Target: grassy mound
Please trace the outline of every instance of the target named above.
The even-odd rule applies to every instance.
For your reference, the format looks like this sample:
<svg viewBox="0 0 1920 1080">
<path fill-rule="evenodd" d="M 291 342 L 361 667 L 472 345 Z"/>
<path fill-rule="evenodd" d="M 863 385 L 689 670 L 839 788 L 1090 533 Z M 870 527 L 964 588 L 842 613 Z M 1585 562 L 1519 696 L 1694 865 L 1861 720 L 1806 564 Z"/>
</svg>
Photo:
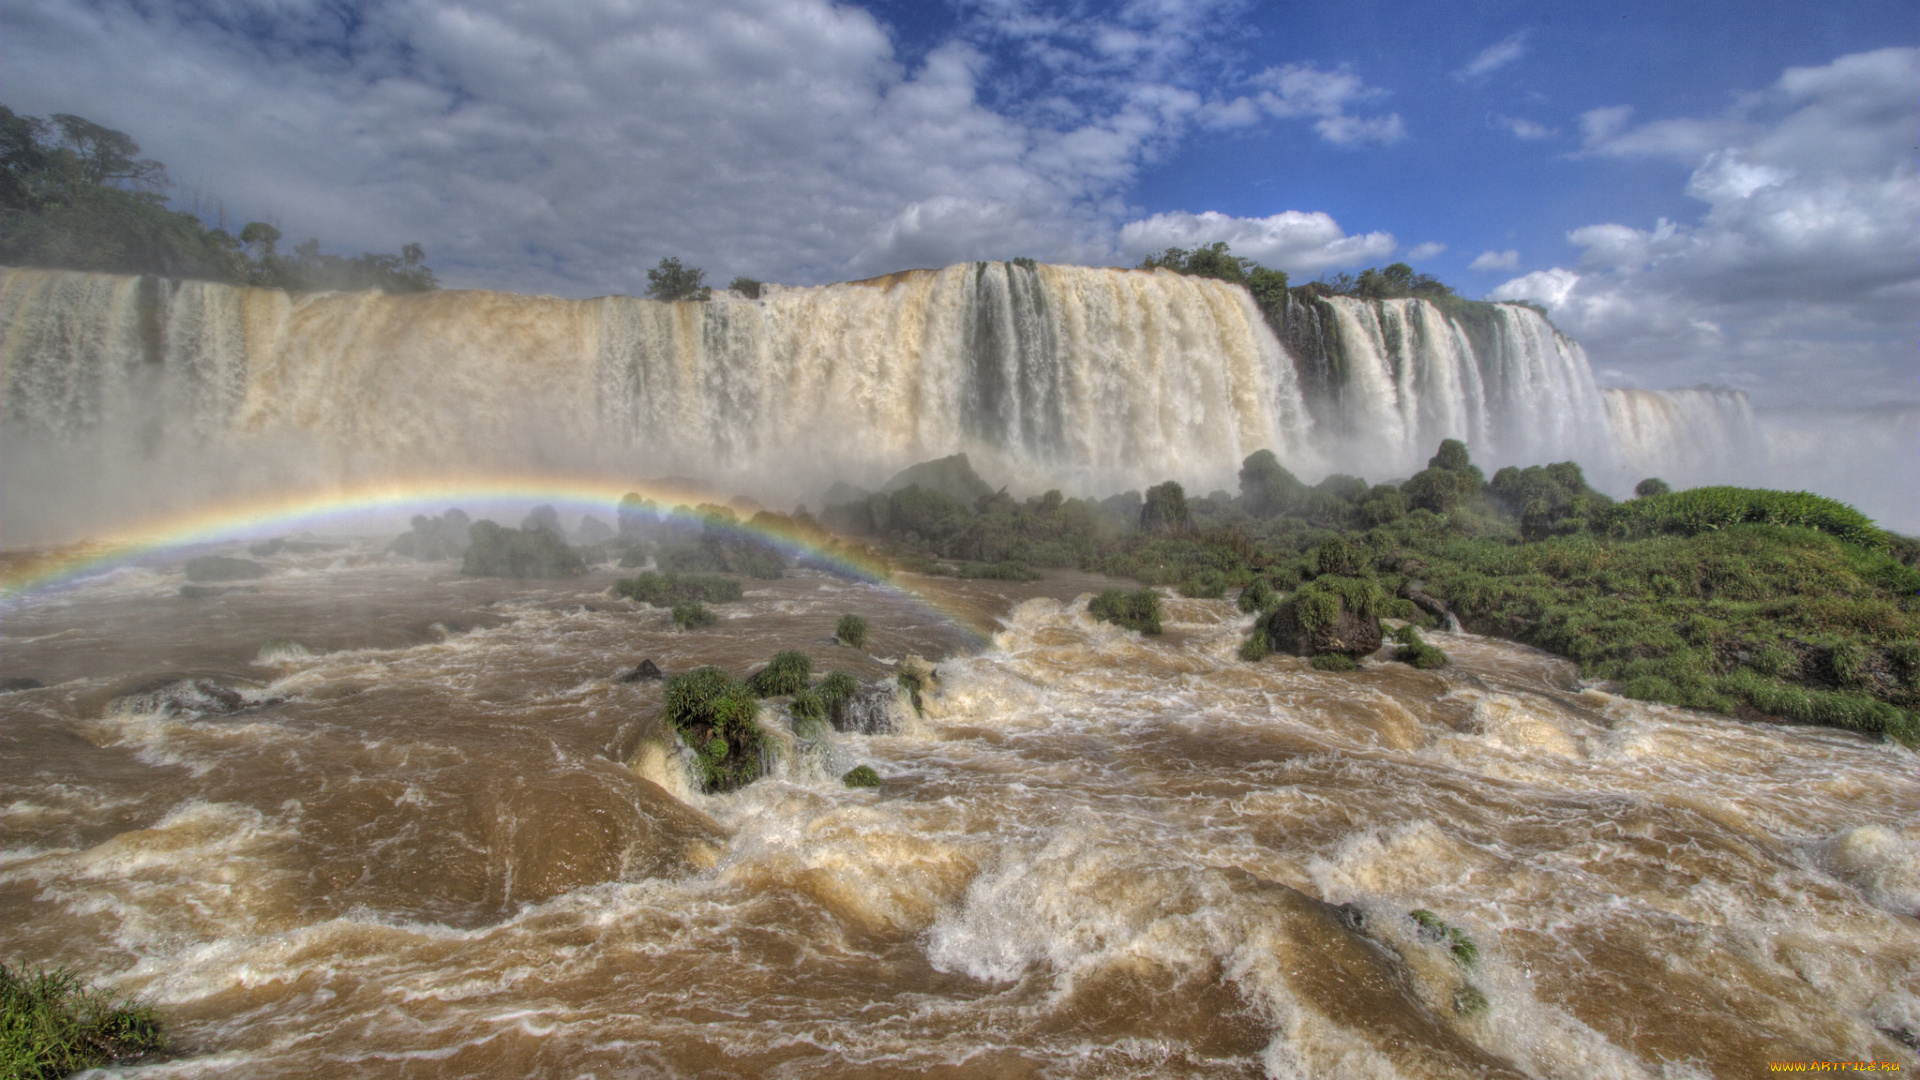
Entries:
<svg viewBox="0 0 1920 1080">
<path fill-rule="evenodd" d="M 663 720 L 696 753 L 696 773 L 703 789 L 709 793 L 731 790 L 750 783 L 761 776 L 765 736 L 757 722 L 759 703 L 750 688 L 717 667 L 707 666 L 667 679 L 663 696 Z"/>
<path fill-rule="evenodd" d="M 671 618 L 676 627 L 682 630 L 690 630 L 714 624 L 718 619 L 718 615 L 697 600 L 674 604 L 671 610 Z"/>
<path fill-rule="evenodd" d="M 1104 590 L 1089 603 L 1089 612 L 1096 620 L 1107 621 L 1144 634 L 1161 634 L 1162 604 L 1159 594 L 1152 587 L 1131 591 L 1116 589 Z"/>
<path fill-rule="evenodd" d="M 868 640 L 869 628 L 867 621 L 858 615 L 844 614 L 839 620 L 834 635 L 841 643 L 857 649 L 864 649 Z"/>
<path fill-rule="evenodd" d="M 1395 651 L 1394 660 L 1424 670 L 1430 670 L 1445 666 L 1450 662 L 1444 651 L 1424 640 L 1414 625 L 1408 624 L 1394 631 L 1392 638 L 1401 646 Z"/>
<path fill-rule="evenodd" d="M 647 572 L 634 577 L 617 581 L 613 587 L 614 594 L 658 607 L 667 607 L 694 601 L 713 603 L 733 602 L 741 599 L 743 592 L 741 583 L 735 578 L 717 575 L 692 574 L 682 575 Z"/>
<path fill-rule="evenodd" d="M 774 655 L 767 666 L 749 677 L 747 685 L 757 697 L 768 697 L 795 694 L 807 689 L 811 673 L 811 662 L 806 653 L 795 650 L 786 650 Z"/>
</svg>

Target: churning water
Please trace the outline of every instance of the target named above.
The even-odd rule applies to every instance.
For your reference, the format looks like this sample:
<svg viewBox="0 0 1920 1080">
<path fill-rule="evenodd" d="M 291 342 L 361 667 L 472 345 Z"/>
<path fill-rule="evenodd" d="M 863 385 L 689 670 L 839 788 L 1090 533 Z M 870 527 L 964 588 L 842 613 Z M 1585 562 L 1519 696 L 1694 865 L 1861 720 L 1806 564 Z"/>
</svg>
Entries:
<svg viewBox="0 0 1920 1080">
<path fill-rule="evenodd" d="M 1376 660 L 1354 674 L 1317 673 L 1298 660 L 1236 661 L 1247 618 L 1226 602 L 1170 598 L 1167 633 L 1146 639 L 1087 618 L 1084 595 L 1104 583 L 1072 574 L 1029 584 L 915 581 L 931 601 L 807 571 L 752 587 L 715 628 L 678 634 L 664 613 L 610 597 L 608 572 L 553 584 L 464 579 L 450 566 L 397 561 L 369 545 L 273 556 L 254 590 L 183 599 L 177 567 L 134 568 L 12 606 L 0 626 L 0 672 L 49 684 L 0 696 L 0 951 L 9 962 L 63 963 L 160 1004 L 183 1056 L 140 1071 L 160 1076 L 1730 1077 L 1760 1074 L 1770 1060 L 1913 1060 L 1920 1019 L 1920 781 L 1912 753 L 1831 730 L 1751 725 L 1584 690 L 1565 663 L 1512 644 L 1435 633 L 1455 665 L 1434 674 Z M 644 657 L 670 672 L 717 662 L 737 674 L 787 647 L 871 681 L 908 653 L 938 660 L 939 687 L 889 735 L 840 734 L 813 750 L 787 741 L 775 775 L 729 795 L 698 795 L 659 738 L 659 684 L 617 678 Z M 848 610 L 874 623 L 869 656 L 828 640 Z M 1469 965 L 1412 912 L 1430 912 L 1478 949 Z M 886 778 L 879 790 L 847 790 L 837 775 L 864 762 Z"/>
</svg>

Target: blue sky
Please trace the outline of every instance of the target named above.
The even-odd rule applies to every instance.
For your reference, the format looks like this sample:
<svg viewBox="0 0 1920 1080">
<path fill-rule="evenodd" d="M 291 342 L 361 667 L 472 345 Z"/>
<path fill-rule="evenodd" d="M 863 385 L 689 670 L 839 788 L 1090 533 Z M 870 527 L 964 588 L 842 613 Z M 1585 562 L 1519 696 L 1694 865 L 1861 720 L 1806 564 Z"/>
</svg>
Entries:
<svg viewBox="0 0 1920 1080">
<path fill-rule="evenodd" d="M 1404 259 L 1472 294 L 1535 299 L 1586 346 L 1605 385 L 1739 385 L 1761 404 L 1912 405 L 1920 395 L 1920 15 L 1907 3 L 1539 4 L 948 1 L 584 0 L 541 6 L 494 0 L 11 0 L 0 40 L 0 99 L 22 113 L 75 112 L 130 133 L 174 171 L 179 200 L 353 251 L 421 241 L 446 284 L 584 296 L 643 290 L 645 268 L 674 253 L 724 281 L 736 274 L 801 285 L 978 257 L 1129 265 L 1154 247 L 1220 239 L 1301 279 Z"/>
</svg>

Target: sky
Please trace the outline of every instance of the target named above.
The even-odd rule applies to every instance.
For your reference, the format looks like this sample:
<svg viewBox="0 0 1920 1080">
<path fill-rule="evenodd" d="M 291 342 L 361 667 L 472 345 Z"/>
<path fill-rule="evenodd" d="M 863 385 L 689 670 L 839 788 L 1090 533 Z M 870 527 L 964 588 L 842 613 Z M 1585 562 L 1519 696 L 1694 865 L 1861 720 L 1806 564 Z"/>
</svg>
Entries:
<svg viewBox="0 0 1920 1080">
<path fill-rule="evenodd" d="M 421 242 L 444 285 L 578 296 L 645 292 L 645 271 L 669 254 L 705 270 L 709 279 L 814 284 L 987 257 L 1130 266 L 1150 251 L 1220 241 L 1300 280 L 1404 260 L 1471 296 L 1534 300 L 1587 349 L 1602 386 L 1738 386 L 1761 407 L 1902 407 L 1920 403 L 1920 21 L 1912 2 L 1507 3 L 986 0 L 576 0 L 548 5 L 509 0 L 10 0 L 0 19 L 0 101 L 25 114 L 74 113 L 127 132 L 173 173 L 175 203 L 237 227 L 257 218 L 346 254 Z"/>
</svg>

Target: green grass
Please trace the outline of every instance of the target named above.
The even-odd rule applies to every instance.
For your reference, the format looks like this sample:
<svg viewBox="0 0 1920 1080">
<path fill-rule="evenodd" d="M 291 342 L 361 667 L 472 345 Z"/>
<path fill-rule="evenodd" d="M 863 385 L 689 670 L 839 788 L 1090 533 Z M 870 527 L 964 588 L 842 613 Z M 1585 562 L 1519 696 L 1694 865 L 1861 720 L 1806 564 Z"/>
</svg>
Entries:
<svg viewBox="0 0 1920 1080">
<path fill-rule="evenodd" d="M 77 975 L 62 968 L 30 975 L 0 964 L 0 1076 L 30 1080 L 63 1077 L 82 1069 L 132 1059 L 164 1050 L 166 1042 L 156 1010 L 136 1001 L 115 999 L 86 985 Z"/>
<path fill-rule="evenodd" d="M 663 720 L 696 753 L 695 769 L 705 792 L 727 791 L 752 782 L 761 775 L 761 753 L 766 739 L 758 724 L 759 703 L 749 686 L 731 678 L 722 668 L 707 666 L 667 678 L 663 693 Z"/>
<path fill-rule="evenodd" d="M 739 601 L 744 593 L 739 579 L 718 575 L 694 574 L 681 575 L 646 572 L 635 577 L 618 580 L 612 588 L 616 595 L 658 607 L 667 607 L 694 601 L 717 603 Z"/>
<path fill-rule="evenodd" d="M 794 650 L 787 650 L 775 654 L 767 666 L 749 677 L 746 683 L 757 697 L 769 697 L 796 694 L 807 688 L 811 673 L 811 661 L 805 652 Z"/>
<path fill-rule="evenodd" d="M 682 630 L 690 630 L 714 624 L 719 618 L 713 611 L 697 600 L 674 604 L 671 610 L 671 618 L 676 627 Z"/>
<path fill-rule="evenodd" d="M 1424 670 L 1430 670 L 1445 666 L 1450 662 L 1444 651 L 1424 640 L 1415 626 L 1407 624 L 1394 631 L 1392 637 L 1401 646 L 1395 651 L 1394 660 Z"/>
<path fill-rule="evenodd" d="M 841 643 L 857 649 L 865 649 L 869 634 L 869 625 L 865 619 L 855 614 L 844 614 L 839 620 L 834 635 Z"/>
<path fill-rule="evenodd" d="M 1107 621 L 1144 634 L 1161 634 L 1162 605 L 1159 594 L 1152 587 L 1131 591 L 1116 589 L 1104 590 L 1090 602 L 1088 611 L 1096 620 Z"/>
</svg>

